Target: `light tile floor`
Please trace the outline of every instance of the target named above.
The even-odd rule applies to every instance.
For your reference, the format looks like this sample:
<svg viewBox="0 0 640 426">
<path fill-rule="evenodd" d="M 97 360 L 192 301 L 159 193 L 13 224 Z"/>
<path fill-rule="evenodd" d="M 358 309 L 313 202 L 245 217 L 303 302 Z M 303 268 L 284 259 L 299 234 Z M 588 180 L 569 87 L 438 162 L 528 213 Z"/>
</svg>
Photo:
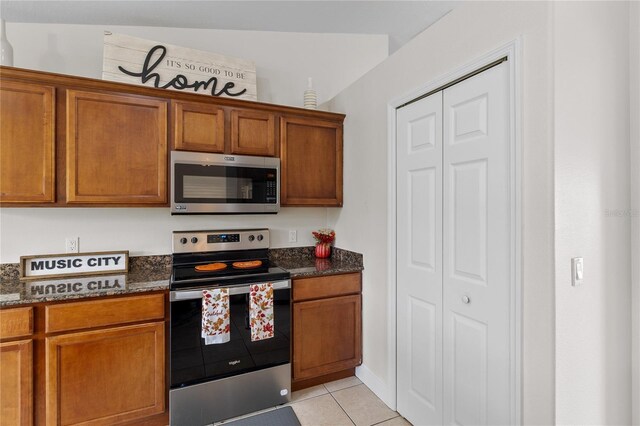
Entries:
<svg viewBox="0 0 640 426">
<path fill-rule="evenodd" d="M 389 426 L 411 426 L 411 424 L 394 411 L 388 408 L 370 389 L 355 376 L 293 392 L 291 403 L 271 408 L 255 413 L 218 423 L 215 425 L 223 425 L 231 421 L 291 405 L 302 426 Z"/>
</svg>

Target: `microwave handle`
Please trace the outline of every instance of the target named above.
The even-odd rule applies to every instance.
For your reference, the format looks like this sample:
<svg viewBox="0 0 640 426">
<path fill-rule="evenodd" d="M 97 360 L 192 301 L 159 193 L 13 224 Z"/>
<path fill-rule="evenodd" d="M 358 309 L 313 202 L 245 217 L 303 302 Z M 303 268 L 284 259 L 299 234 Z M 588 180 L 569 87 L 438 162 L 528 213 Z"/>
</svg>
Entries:
<svg viewBox="0 0 640 426">
<path fill-rule="evenodd" d="M 202 289 L 198 290 L 189 289 L 191 290 L 171 291 L 170 294 L 170 302 L 179 301 L 183 301 L 197 299 L 202 299 L 202 290 L 207 289 L 206 287 Z M 250 285 L 245 286 L 235 287 L 229 287 L 229 295 L 248 294 L 250 291 Z M 277 290 L 289 288 L 291 287 L 291 280 L 284 280 L 282 281 L 273 282 L 273 289 Z"/>
</svg>

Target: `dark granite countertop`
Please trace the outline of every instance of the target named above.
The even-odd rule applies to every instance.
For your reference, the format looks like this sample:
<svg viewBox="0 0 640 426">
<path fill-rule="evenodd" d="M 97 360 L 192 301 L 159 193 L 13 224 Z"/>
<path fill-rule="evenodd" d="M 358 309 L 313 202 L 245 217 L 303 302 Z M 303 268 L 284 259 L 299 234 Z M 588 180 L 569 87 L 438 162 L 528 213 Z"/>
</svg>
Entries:
<svg viewBox="0 0 640 426">
<path fill-rule="evenodd" d="M 314 255 L 314 247 L 300 247 L 296 248 L 271 249 L 269 255 L 272 262 L 285 269 L 291 273 L 291 278 L 296 278 L 359 272 L 363 270 L 363 258 L 361 254 L 334 247 L 332 247 L 332 253 L 330 258 L 324 259 L 317 259 Z"/>
<path fill-rule="evenodd" d="M 96 275 L 87 277 L 63 277 L 55 279 L 20 281 L 19 276 L 19 264 L 0 264 L 0 307 L 5 307 L 52 301 L 70 300 L 157 291 L 168 290 L 171 271 L 171 256 L 167 255 L 153 256 L 129 257 L 129 274 Z M 308 277 L 358 272 L 363 270 L 363 255 L 334 247 L 330 259 L 315 259 L 313 246 L 291 248 L 271 249 L 269 255 L 272 262 L 290 272 L 292 278 Z"/>
<path fill-rule="evenodd" d="M 165 290 L 169 288 L 171 256 L 145 256 L 143 257 L 129 257 L 129 273 L 102 275 L 66 277 L 44 280 L 33 280 L 23 281 L 19 280 L 19 264 L 8 264 L 0 265 L 0 307 L 5 307 L 44 302 L 81 299 L 92 297 L 99 297 Z"/>
</svg>

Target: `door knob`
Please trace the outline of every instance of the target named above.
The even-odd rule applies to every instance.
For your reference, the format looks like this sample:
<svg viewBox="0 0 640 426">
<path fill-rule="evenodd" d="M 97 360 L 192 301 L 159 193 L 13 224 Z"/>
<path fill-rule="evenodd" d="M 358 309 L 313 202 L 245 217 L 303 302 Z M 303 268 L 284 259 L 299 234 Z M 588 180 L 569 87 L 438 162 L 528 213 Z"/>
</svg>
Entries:
<svg viewBox="0 0 640 426">
<path fill-rule="evenodd" d="M 470 299 L 467 295 L 463 295 L 465 296 L 462 296 L 462 299 L 463 303 L 468 304 L 470 303 Z"/>
</svg>

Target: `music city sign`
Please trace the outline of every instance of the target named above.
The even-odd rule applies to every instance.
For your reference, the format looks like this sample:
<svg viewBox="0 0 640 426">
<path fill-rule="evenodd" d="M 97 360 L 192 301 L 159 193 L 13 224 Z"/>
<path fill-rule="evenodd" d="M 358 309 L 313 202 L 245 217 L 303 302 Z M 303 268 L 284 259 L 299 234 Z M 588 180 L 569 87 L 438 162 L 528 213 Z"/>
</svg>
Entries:
<svg viewBox="0 0 640 426">
<path fill-rule="evenodd" d="M 112 273 L 128 273 L 128 251 L 113 251 L 109 252 L 88 253 L 24 256 L 20 258 L 21 270 L 20 268 L 21 279 L 32 279 L 65 276 L 94 275 Z"/>
</svg>

